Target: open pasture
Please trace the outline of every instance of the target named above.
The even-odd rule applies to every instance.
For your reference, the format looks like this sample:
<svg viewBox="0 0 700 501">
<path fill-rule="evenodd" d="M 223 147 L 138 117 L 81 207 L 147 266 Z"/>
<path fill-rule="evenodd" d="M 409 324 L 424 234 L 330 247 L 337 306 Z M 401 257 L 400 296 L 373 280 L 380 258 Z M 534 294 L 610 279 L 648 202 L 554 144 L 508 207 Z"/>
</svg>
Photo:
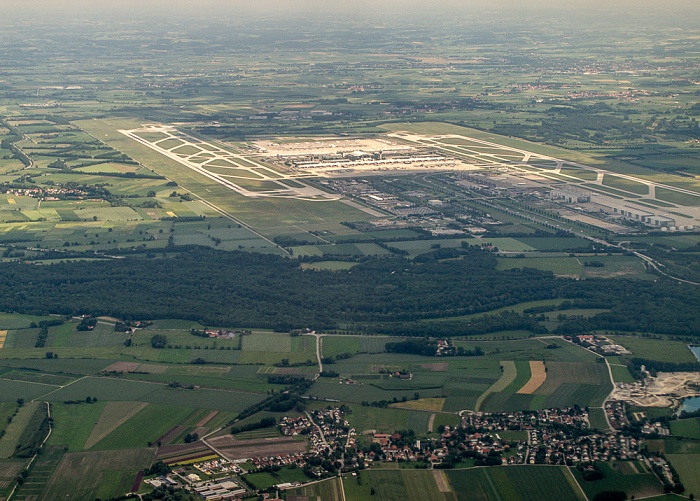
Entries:
<svg viewBox="0 0 700 501">
<path fill-rule="evenodd" d="M 2 373 L 2 378 L 18 381 L 23 381 L 58 386 L 65 385 L 74 380 L 75 378 L 67 375 L 38 372 L 31 370 L 24 370 L 18 369 Z"/>
<path fill-rule="evenodd" d="M 49 328 L 49 335 L 46 342 L 46 347 L 116 347 L 123 346 L 129 336 L 125 333 L 115 332 L 113 324 L 98 323 L 92 331 L 76 331 L 77 322 L 69 322 L 62 325 Z"/>
<path fill-rule="evenodd" d="M 616 382 L 629 383 L 633 383 L 636 381 L 626 366 L 616 365 L 611 364 L 611 369 L 614 381 Z"/>
<path fill-rule="evenodd" d="M 26 315 L 7 313 L 0 313 L 0 329 L 8 330 L 28 328 L 32 322 L 38 323 L 43 320 L 48 320 L 52 317 L 47 317 L 30 315 Z"/>
<path fill-rule="evenodd" d="M 474 410 L 479 411 L 487 398 L 493 393 L 498 393 L 503 391 L 513 383 L 518 375 L 518 371 L 515 362 L 511 361 L 502 361 L 500 363 L 502 371 L 501 377 L 483 393 L 479 397 L 475 405 Z"/>
<path fill-rule="evenodd" d="M 31 359 L 0 359 L 0 367 L 16 368 L 24 370 L 28 370 L 46 373 L 74 375 L 93 375 L 98 373 L 111 364 L 114 360 L 106 359 L 81 359 L 59 358 L 47 359 L 44 357 Z"/>
<path fill-rule="evenodd" d="M 292 342 L 293 338 L 287 333 L 281 333 L 261 332 L 257 331 L 252 334 L 243 337 L 243 345 L 242 347 L 244 351 L 265 352 L 275 352 L 288 353 L 292 351 Z M 315 351 L 315 343 L 314 348 Z"/>
<path fill-rule="evenodd" d="M 422 398 L 420 399 L 391 404 L 391 407 L 396 408 L 412 410 L 426 411 L 441 412 L 446 398 Z"/>
</svg>

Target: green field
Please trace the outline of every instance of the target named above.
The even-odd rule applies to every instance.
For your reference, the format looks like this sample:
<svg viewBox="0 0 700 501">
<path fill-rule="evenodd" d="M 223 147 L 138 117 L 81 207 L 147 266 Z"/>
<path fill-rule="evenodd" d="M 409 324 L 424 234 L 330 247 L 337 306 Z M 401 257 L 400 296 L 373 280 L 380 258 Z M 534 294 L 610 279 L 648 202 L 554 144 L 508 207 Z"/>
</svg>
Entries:
<svg viewBox="0 0 700 501">
<path fill-rule="evenodd" d="M 671 432 L 673 436 L 681 437 L 700 440 L 700 418 L 690 418 L 688 419 L 684 419 L 671 421 L 670 426 Z"/>
<path fill-rule="evenodd" d="M 605 414 L 605 410 L 601 408 L 597 407 L 589 407 L 589 417 L 590 423 L 592 428 L 601 430 L 605 430 L 610 429 L 606 419 Z"/>
<path fill-rule="evenodd" d="M 106 402 L 101 401 L 93 404 L 72 404 L 54 403 L 52 406 L 52 415 L 54 418 L 54 425 L 48 445 L 65 446 L 69 452 L 82 451 L 85 443 L 104 409 Z"/>
<path fill-rule="evenodd" d="M 584 481 L 580 472 L 575 469 L 571 469 L 577 480 L 589 498 L 592 499 L 597 493 L 608 490 L 613 490 L 624 491 L 630 496 L 634 495 L 636 498 L 647 497 L 662 494 L 663 490 L 661 483 L 653 473 L 634 473 L 631 469 L 624 467 L 624 463 L 598 463 L 599 467 L 604 474 L 604 479 L 595 481 Z"/>
<path fill-rule="evenodd" d="M 18 443 L 25 429 L 31 420 L 33 415 L 37 412 L 41 404 L 37 402 L 31 402 L 23 405 L 11 421 L 7 425 L 5 434 L 0 439 L 0 459 L 6 459 L 11 457 L 15 452 L 15 447 Z"/>
<path fill-rule="evenodd" d="M 107 499 L 118 496 L 130 491 L 139 470 L 146 468 L 152 463 L 155 457 L 155 449 L 127 449 L 127 450 L 103 452 L 80 452 L 64 454 L 63 458 L 43 490 L 42 499 L 66 499 L 67 495 L 74 499 L 93 499 L 98 498 Z"/>
<path fill-rule="evenodd" d="M 502 392 L 514 382 L 519 375 L 519 369 L 513 361 L 501 361 L 502 374 L 500 378 L 491 386 L 486 391 L 480 395 L 476 403 L 474 410 L 479 411 L 487 397 L 489 397 L 491 393 L 495 393 Z"/>
<path fill-rule="evenodd" d="M 69 400 L 83 400 L 88 396 L 95 397 L 100 401 L 106 400 L 115 401 L 129 401 L 133 400 L 150 403 L 168 404 L 176 400 L 182 404 L 192 407 L 208 408 L 226 411 L 240 411 L 249 405 L 262 399 L 262 395 L 241 393 L 233 391 L 224 394 L 220 391 L 205 389 L 177 389 L 161 384 L 115 379 L 88 377 L 46 396 L 48 400 L 58 402 Z M 231 398 L 222 398 L 224 395 Z"/>
<path fill-rule="evenodd" d="M 613 376 L 614 381 L 617 382 L 627 383 L 631 383 L 636 382 L 634 378 L 627 367 L 613 364 L 611 364 L 611 368 Z"/>
<path fill-rule="evenodd" d="M 473 501 L 489 501 L 493 500 L 514 501 L 536 501 L 544 499 L 574 500 L 578 501 L 584 499 L 574 481 L 565 467 L 530 466 L 513 466 L 498 468 L 480 468 L 465 470 L 449 470 L 447 474 L 458 500 Z"/>
<path fill-rule="evenodd" d="M 514 363 L 517 370 L 516 375 L 507 385 L 495 392 L 485 397 L 483 406 L 484 410 L 491 412 L 508 411 L 519 411 L 529 409 L 531 399 L 530 395 L 518 395 L 517 391 L 521 389 L 529 380 L 531 376 L 530 365 L 528 361 L 518 361 Z M 504 369 L 504 378 L 507 372 Z"/>
<path fill-rule="evenodd" d="M 665 339 L 661 341 L 653 339 L 635 336 L 613 336 L 609 337 L 618 344 L 623 346 L 632 352 L 631 357 L 636 357 L 666 362 L 679 363 L 698 362 L 685 342 L 675 341 Z"/>
<path fill-rule="evenodd" d="M 49 446 L 44 448 L 42 452 L 33 464 L 28 478 L 17 490 L 13 499 L 23 500 L 26 501 L 40 499 L 51 499 L 53 498 L 42 497 L 48 483 L 65 454 L 63 447 Z M 69 496 L 72 491 L 68 490 Z"/>
<path fill-rule="evenodd" d="M 427 412 L 407 410 L 392 408 L 382 408 L 366 407 L 359 405 L 353 404 L 349 406 L 352 410 L 352 414 L 348 416 L 349 423 L 361 433 L 368 430 L 376 430 L 380 432 L 390 433 L 400 429 L 412 429 L 418 434 L 427 433 L 431 413 Z"/>
<path fill-rule="evenodd" d="M 347 499 L 343 494 L 343 487 L 341 484 L 342 480 L 336 477 L 328 479 L 302 487 L 288 490 L 288 495 L 303 496 L 307 496 L 311 499 L 320 499 L 324 501 L 342 501 Z"/>
<path fill-rule="evenodd" d="M 172 405 L 156 404 L 151 404 L 140 411 L 130 419 L 117 428 L 94 446 L 91 450 L 102 450 L 125 449 L 145 447 L 150 443 L 155 443 L 157 439 L 178 424 L 185 420 L 194 411 L 190 408 Z"/>
<path fill-rule="evenodd" d="M 698 466 L 700 459 L 700 454 L 667 454 L 666 458 L 676 470 L 685 488 L 684 495 L 687 496 L 693 495 L 697 496 L 700 492 L 700 479 L 698 476 Z"/>
<path fill-rule="evenodd" d="M 345 498 L 349 501 L 379 500 L 386 501 L 401 499 L 416 501 L 423 500 L 439 500 L 450 501 L 455 499 L 451 492 L 440 492 L 432 471 L 418 470 L 367 470 L 359 473 L 359 477 L 344 477 L 343 482 L 345 493 Z"/>
</svg>

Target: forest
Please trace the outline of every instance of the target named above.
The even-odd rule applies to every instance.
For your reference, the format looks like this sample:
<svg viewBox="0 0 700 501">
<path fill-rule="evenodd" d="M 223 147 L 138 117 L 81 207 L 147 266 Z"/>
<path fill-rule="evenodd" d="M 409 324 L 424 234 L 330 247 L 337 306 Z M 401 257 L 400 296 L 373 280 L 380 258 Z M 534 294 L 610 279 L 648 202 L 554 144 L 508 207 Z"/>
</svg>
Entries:
<svg viewBox="0 0 700 501">
<path fill-rule="evenodd" d="M 416 262 L 398 257 L 374 258 L 358 264 L 348 271 L 305 271 L 297 260 L 262 254 L 220 251 L 199 247 L 174 248 L 178 255 L 168 259 L 131 256 L 124 259 L 56 263 L 44 265 L 8 263 L 0 269 L 0 310 L 32 314 L 108 315 L 128 320 L 162 318 L 179 318 L 198 321 L 205 325 L 268 328 L 283 330 L 298 328 L 438 336 L 463 335 L 518 329 L 546 332 L 537 314 L 503 312 L 475 317 L 468 322 L 448 318 L 489 311 L 527 301 L 562 298 L 570 300 L 574 308 L 604 308 L 608 311 L 587 318 L 566 316 L 557 328 L 558 335 L 597 329 L 650 332 L 694 336 L 700 331 L 697 306 L 700 302 L 700 288 L 661 279 L 656 282 L 618 279 L 597 279 L 577 280 L 554 277 L 553 273 L 526 268 L 503 271 L 496 270 L 496 257 L 475 247 L 461 249 L 459 259 Z M 438 322 L 425 321 L 439 318 L 449 320 Z"/>
</svg>

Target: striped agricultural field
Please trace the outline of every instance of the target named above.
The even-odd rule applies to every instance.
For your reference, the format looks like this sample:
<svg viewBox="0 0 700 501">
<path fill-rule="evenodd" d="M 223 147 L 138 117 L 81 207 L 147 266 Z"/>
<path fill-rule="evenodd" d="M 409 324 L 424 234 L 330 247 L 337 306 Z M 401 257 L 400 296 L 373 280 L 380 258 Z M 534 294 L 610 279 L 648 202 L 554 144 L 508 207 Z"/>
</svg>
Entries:
<svg viewBox="0 0 700 501">
<path fill-rule="evenodd" d="M 483 393 L 479 396 L 475 405 L 475 411 L 480 411 L 483 403 L 490 394 L 500 392 L 509 386 L 517 377 L 517 371 L 515 362 L 511 361 L 501 361 L 500 364 L 503 370 L 501 377 Z"/>
</svg>

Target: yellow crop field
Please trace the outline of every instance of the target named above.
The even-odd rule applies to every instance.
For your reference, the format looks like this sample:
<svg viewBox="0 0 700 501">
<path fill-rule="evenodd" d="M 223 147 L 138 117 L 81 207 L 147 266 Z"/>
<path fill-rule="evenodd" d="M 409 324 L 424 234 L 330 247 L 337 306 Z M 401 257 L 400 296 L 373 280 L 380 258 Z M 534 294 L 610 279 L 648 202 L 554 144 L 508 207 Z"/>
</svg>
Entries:
<svg viewBox="0 0 700 501">
<path fill-rule="evenodd" d="M 545 382 L 547 374 L 544 362 L 540 361 L 530 361 L 531 376 L 529 380 L 521 389 L 516 392 L 519 394 L 532 394 Z"/>
</svg>

